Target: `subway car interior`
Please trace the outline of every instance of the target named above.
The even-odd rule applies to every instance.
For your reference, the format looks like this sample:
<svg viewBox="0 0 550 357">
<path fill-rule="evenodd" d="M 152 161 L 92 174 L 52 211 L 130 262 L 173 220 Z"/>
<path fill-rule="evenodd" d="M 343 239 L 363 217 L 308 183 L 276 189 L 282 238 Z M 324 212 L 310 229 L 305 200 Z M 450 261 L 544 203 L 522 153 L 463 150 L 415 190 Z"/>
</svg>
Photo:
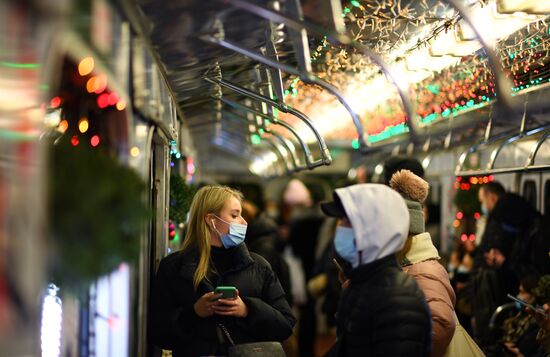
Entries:
<svg viewBox="0 0 550 357">
<path fill-rule="evenodd" d="M 158 267 L 165 257 L 181 252 L 193 223 L 194 196 L 205 187 L 224 185 L 242 192 L 242 216 L 249 224 L 244 242 L 253 252 L 252 223 L 270 221 L 270 262 L 296 319 L 291 336 L 280 341 L 288 357 L 322 357 L 343 337 L 337 319 L 341 293 L 348 288 L 331 263 L 337 220 L 324 215 L 319 203 L 334 200 L 336 190 L 360 184 L 389 185 L 393 166 L 411 170 L 429 184 L 429 193 L 423 204 L 425 226 L 452 288 L 454 317 L 487 356 L 545 356 L 550 353 L 550 334 L 547 320 L 515 306 L 511 299 L 486 297 L 504 291 L 483 291 L 479 263 L 502 273 L 505 280 L 516 282 L 506 292 L 538 306 L 542 314 L 550 298 L 550 0 L 39 0 L 0 0 L 0 307 L 0 356 L 186 356 L 157 342 L 152 304 Z M 498 210 L 506 242 L 491 246 L 489 237 Z M 183 318 L 177 321 L 192 336 L 195 322 Z M 532 269 L 517 268 L 527 261 L 535 262 Z M 532 332 L 528 339 L 521 327 Z"/>
</svg>

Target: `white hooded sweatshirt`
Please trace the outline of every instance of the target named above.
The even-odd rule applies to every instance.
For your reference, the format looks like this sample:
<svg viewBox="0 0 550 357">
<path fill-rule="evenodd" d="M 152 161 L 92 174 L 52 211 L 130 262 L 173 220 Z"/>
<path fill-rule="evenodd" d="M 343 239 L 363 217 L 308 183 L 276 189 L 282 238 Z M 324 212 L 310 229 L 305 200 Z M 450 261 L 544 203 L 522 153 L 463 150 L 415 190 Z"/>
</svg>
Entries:
<svg viewBox="0 0 550 357">
<path fill-rule="evenodd" d="M 385 185 L 377 184 L 358 184 L 335 190 L 340 199 L 353 229 L 358 253 L 352 265 L 355 269 L 360 265 L 367 264 L 395 253 L 401 250 L 408 234 L 409 226 L 409 213 L 403 198 L 395 191 Z"/>
</svg>

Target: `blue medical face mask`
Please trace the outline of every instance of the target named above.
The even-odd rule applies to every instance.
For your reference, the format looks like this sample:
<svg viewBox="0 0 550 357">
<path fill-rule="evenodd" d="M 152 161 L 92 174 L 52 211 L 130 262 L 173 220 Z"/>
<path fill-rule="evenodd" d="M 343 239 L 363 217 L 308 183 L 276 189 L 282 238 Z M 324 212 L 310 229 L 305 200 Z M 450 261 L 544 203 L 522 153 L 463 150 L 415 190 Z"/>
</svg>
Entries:
<svg viewBox="0 0 550 357">
<path fill-rule="evenodd" d="M 481 204 L 481 210 L 483 215 L 487 217 L 489 213 L 489 211 L 487 207 L 485 206 L 487 205 Z"/>
<path fill-rule="evenodd" d="M 352 228 L 346 227 L 338 226 L 335 233 L 334 242 L 336 252 L 344 259 L 348 262 L 353 265 L 356 258 L 357 252 L 354 233 Z"/>
<path fill-rule="evenodd" d="M 223 222 L 229 225 L 229 234 L 222 234 L 216 229 L 215 224 L 213 219 L 212 221 L 213 227 L 215 231 L 219 234 L 223 246 L 227 249 L 235 247 L 243 243 L 246 235 L 247 225 L 235 223 L 231 223 L 226 221 L 215 215 L 214 216 L 218 219 Z"/>
<path fill-rule="evenodd" d="M 514 301 L 514 306 L 515 304 L 516 309 L 521 310 L 523 309 L 523 305 L 516 301 Z M 517 296 L 516 294 L 516 298 L 521 299 L 519 300 L 524 300 L 523 296 L 520 295 L 522 294 L 518 294 Z"/>
</svg>

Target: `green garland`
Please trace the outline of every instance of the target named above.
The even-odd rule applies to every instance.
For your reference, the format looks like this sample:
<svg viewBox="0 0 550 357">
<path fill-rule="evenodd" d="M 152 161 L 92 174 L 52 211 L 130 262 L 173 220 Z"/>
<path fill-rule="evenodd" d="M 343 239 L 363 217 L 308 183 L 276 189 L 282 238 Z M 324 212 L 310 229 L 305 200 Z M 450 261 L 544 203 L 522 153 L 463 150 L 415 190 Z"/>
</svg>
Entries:
<svg viewBox="0 0 550 357">
<path fill-rule="evenodd" d="M 61 287 L 77 289 L 99 277 L 112 271 L 122 262 L 133 262 L 138 258 L 140 247 L 140 238 L 150 213 L 144 201 L 146 187 L 137 173 L 96 149 L 83 145 L 75 148 L 63 143 L 54 147 L 49 175 L 49 196 L 52 218 L 50 227 L 53 245 L 50 267 L 54 279 Z"/>
<path fill-rule="evenodd" d="M 186 222 L 186 216 L 189 211 L 192 200 L 197 190 L 197 187 L 193 185 L 187 185 L 184 179 L 180 175 L 172 174 L 170 178 L 170 204 L 169 217 L 171 221 L 179 223 Z"/>
</svg>

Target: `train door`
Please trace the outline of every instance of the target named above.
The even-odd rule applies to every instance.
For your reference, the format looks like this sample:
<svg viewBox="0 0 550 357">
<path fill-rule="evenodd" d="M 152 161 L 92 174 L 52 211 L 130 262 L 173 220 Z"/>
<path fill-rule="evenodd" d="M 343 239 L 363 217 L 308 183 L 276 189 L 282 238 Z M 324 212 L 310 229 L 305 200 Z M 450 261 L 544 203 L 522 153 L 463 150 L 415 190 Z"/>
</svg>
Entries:
<svg viewBox="0 0 550 357">
<path fill-rule="evenodd" d="M 540 211 L 543 215 L 548 216 L 550 216 L 550 172 L 543 172 L 545 173 L 541 173 L 541 191 L 542 189 L 540 196 L 541 200 L 540 201 Z"/>
<path fill-rule="evenodd" d="M 146 254 L 149 253 L 149 269 L 145 276 L 151 282 L 155 274 L 161 259 L 167 254 L 168 242 L 168 218 L 169 196 L 169 172 L 170 168 L 169 163 L 169 141 L 160 130 L 155 130 L 152 140 L 151 153 L 150 181 L 151 185 L 151 200 L 153 216 L 150 233 L 149 250 Z M 141 347 L 148 352 L 147 355 L 151 356 L 156 355 L 153 344 L 143 345 L 149 338 L 142 338 Z M 148 318 L 141 322 L 144 330 L 146 331 Z M 148 309 L 150 300 L 148 296 L 144 307 Z M 146 291 L 150 291 L 150 285 L 148 282 Z"/>
</svg>

